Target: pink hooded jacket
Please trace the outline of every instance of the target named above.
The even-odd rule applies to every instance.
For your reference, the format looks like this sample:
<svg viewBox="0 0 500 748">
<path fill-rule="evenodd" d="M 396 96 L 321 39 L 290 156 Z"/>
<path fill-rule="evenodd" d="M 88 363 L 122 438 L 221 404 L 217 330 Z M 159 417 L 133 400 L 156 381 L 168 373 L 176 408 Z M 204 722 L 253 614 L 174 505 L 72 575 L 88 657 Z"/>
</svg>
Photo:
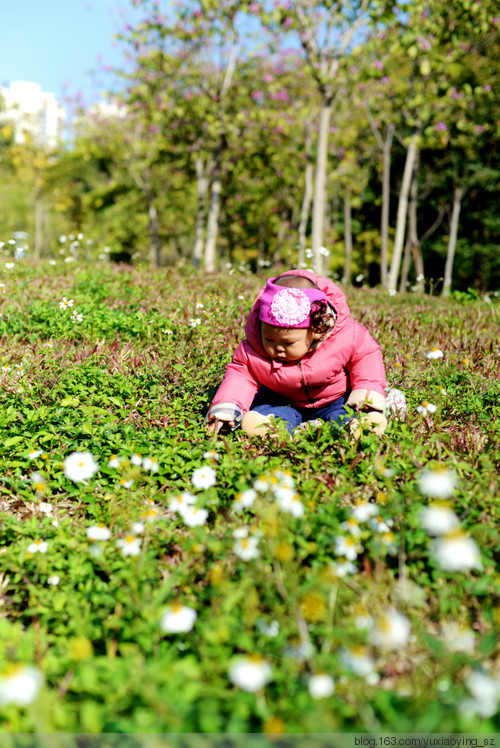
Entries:
<svg viewBox="0 0 500 748">
<path fill-rule="evenodd" d="M 381 403 L 385 396 L 386 379 L 380 348 L 363 325 L 351 319 L 344 293 L 330 280 L 306 270 L 294 270 L 282 274 L 303 276 L 314 282 L 327 296 L 329 302 L 336 312 L 336 320 L 333 332 L 314 350 L 308 353 L 298 361 L 284 362 L 269 357 L 262 347 L 259 318 L 260 298 L 265 288 L 261 289 L 253 305 L 245 326 L 246 339 L 239 345 L 226 369 L 224 378 L 211 404 L 211 408 L 220 403 L 233 403 L 238 405 L 244 414 L 249 410 L 255 395 L 262 385 L 289 399 L 291 404 L 304 408 L 315 408 L 329 404 L 351 390 L 378 393 Z"/>
</svg>

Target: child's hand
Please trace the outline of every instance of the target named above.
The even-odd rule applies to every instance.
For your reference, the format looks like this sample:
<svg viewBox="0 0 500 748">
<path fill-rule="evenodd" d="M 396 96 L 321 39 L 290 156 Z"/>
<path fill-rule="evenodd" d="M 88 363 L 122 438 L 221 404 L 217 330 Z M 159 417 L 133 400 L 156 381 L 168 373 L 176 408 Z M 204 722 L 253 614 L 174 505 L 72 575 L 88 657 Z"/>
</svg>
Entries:
<svg viewBox="0 0 500 748">
<path fill-rule="evenodd" d="M 208 422 L 207 427 L 207 432 L 217 435 L 226 423 L 228 425 L 232 428 L 235 424 L 234 420 L 230 421 L 223 420 L 215 418 Z"/>
</svg>

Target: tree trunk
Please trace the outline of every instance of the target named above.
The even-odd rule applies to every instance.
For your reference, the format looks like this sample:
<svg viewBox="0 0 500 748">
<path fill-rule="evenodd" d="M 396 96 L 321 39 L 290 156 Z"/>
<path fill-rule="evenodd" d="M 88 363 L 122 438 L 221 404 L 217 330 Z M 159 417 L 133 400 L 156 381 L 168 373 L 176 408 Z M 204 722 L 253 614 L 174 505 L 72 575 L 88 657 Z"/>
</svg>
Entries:
<svg viewBox="0 0 500 748">
<path fill-rule="evenodd" d="M 454 194 L 453 207 L 451 220 L 446 262 L 444 276 L 444 280 L 442 292 L 443 297 L 448 296 L 451 287 L 453 266 L 458 230 L 459 220 L 461 208 L 461 201 L 464 193 L 464 189 L 460 187 L 455 187 Z"/>
<path fill-rule="evenodd" d="M 402 293 L 406 291 L 409 271 L 410 267 L 411 259 L 411 242 L 409 234 L 405 243 L 405 247 L 403 256 L 403 260 L 399 285 L 399 292 Z"/>
<path fill-rule="evenodd" d="M 151 196 L 149 194 L 147 198 L 148 206 L 149 225 L 150 243 L 149 261 L 151 265 L 159 266 L 161 253 L 161 244 L 160 237 L 158 216 L 155 204 Z"/>
<path fill-rule="evenodd" d="M 344 232 L 345 254 L 345 258 L 344 271 L 342 279 L 342 283 L 346 284 L 350 283 L 350 279 L 352 258 L 352 224 L 351 201 L 351 197 L 350 188 L 346 186 L 344 196 Z"/>
<path fill-rule="evenodd" d="M 391 157 L 392 144 L 394 133 L 394 124 L 388 124 L 386 135 L 383 145 L 383 166 L 382 189 L 381 235 L 381 258 L 380 262 L 381 268 L 381 282 L 383 287 L 387 289 L 388 279 L 388 245 L 389 223 L 390 191 L 390 179 Z"/>
<path fill-rule="evenodd" d="M 305 171 L 305 185 L 298 231 L 299 239 L 299 248 L 297 266 L 300 268 L 304 261 L 304 254 L 306 247 L 306 238 L 307 226 L 309 215 L 313 191 L 313 165 L 309 158 L 308 154 Z"/>
<path fill-rule="evenodd" d="M 320 117 L 314 187 L 313 209 L 312 220 L 312 236 L 313 266 L 316 273 L 321 274 L 323 270 L 323 256 L 319 253 L 323 240 L 323 225 L 325 212 L 326 180 L 328 149 L 329 126 L 332 108 L 332 98 L 331 94 L 324 94 Z"/>
<path fill-rule="evenodd" d="M 197 209 L 195 233 L 195 241 L 192 256 L 192 262 L 195 267 L 199 267 L 203 255 L 206 207 L 206 201 L 209 182 L 207 174 L 207 169 L 204 164 L 201 156 L 198 156 L 195 161 L 197 181 Z"/>
<path fill-rule="evenodd" d="M 204 270 L 208 272 L 213 272 L 216 268 L 216 248 L 220 207 L 221 183 L 221 168 L 223 145 L 222 140 L 215 153 L 214 162 L 214 166 L 210 191 L 210 200 L 207 224 L 206 239 L 204 251 Z"/>
<path fill-rule="evenodd" d="M 399 273 L 404 240 L 407 214 L 408 197 L 415 160 L 417 153 L 417 135 L 413 135 L 410 139 L 399 198 L 395 239 L 391 264 L 388 280 L 388 286 L 389 290 L 396 290 Z"/>
</svg>

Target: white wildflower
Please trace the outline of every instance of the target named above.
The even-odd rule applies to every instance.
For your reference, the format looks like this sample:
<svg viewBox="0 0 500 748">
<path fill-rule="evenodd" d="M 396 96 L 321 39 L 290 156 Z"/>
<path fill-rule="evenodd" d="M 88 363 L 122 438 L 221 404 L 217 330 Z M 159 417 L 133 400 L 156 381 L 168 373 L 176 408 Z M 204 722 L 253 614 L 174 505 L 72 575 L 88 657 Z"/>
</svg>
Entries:
<svg viewBox="0 0 500 748">
<path fill-rule="evenodd" d="M 104 541 L 108 540 L 111 536 L 111 530 L 105 526 L 99 525 L 95 525 L 87 528 L 86 533 L 88 539 L 95 541 Z"/>
<path fill-rule="evenodd" d="M 121 549 L 123 556 L 135 556 L 139 555 L 141 548 L 141 539 L 136 537 L 135 535 L 130 534 L 116 541 L 116 546 Z"/>
<path fill-rule="evenodd" d="M 452 496 L 455 490 L 457 483 L 457 479 L 455 473 L 451 470 L 447 468 L 437 468 L 433 469 L 426 469 L 422 471 L 418 479 L 418 487 L 421 493 L 428 497 L 439 499 L 446 499 Z"/>
<path fill-rule="evenodd" d="M 194 471 L 191 479 L 194 486 L 199 489 L 207 489 L 213 486 L 216 482 L 216 471 L 212 468 L 208 466 L 202 466 Z"/>
<path fill-rule="evenodd" d="M 198 613 L 192 608 L 188 606 L 184 606 L 178 603 L 173 603 L 165 609 L 159 626 L 167 633 L 188 633 L 193 627 Z"/>
<path fill-rule="evenodd" d="M 424 416 L 431 414 L 435 412 L 437 408 L 437 406 L 427 401 L 423 401 L 419 406 L 417 406 L 416 410 Z"/>
<path fill-rule="evenodd" d="M 155 458 L 147 457 L 143 459 L 143 465 L 142 465 L 145 470 L 147 470 L 152 473 L 157 473 L 159 469 L 159 465 L 157 460 Z"/>
<path fill-rule="evenodd" d="M 248 561 L 256 558 L 260 556 L 260 552 L 258 548 L 259 538 L 255 536 L 243 538 L 238 538 L 233 546 L 233 553 L 243 560 Z"/>
<path fill-rule="evenodd" d="M 38 505 L 38 507 L 39 511 L 45 514 L 49 514 L 53 512 L 53 507 L 50 503 L 42 501 Z"/>
<path fill-rule="evenodd" d="M 435 502 L 424 508 L 420 513 L 420 521 L 423 528 L 431 535 L 439 536 L 448 533 L 459 526 L 459 520 L 456 514 L 446 502 Z"/>
<path fill-rule="evenodd" d="M 47 578 L 47 584 L 51 585 L 52 586 L 56 586 L 59 584 L 60 580 L 60 576 L 58 575 L 52 575 Z"/>
<path fill-rule="evenodd" d="M 375 619 L 372 624 L 372 628 L 370 634 L 370 643 L 377 647 L 386 650 L 400 649 L 407 644 L 410 634 L 410 622 L 404 615 L 393 609 L 391 609 Z"/>
<path fill-rule="evenodd" d="M 74 452 L 66 458 L 64 465 L 64 472 L 67 478 L 75 482 L 83 481 L 92 478 L 99 468 L 92 454 L 88 452 Z"/>
<path fill-rule="evenodd" d="M 230 668 L 229 673 L 229 679 L 235 685 L 248 692 L 256 692 L 265 686 L 272 676 L 272 672 L 271 667 L 268 662 L 261 658 L 254 656 L 249 657 L 241 657 L 236 660 Z"/>
<path fill-rule="evenodd" d="M 329 675 L 325 673 L 318 673 L 310 677 L 308 681 L 308 689 L 311 696 L 316 700 L 330 697 L 335 692 L 335 683 L 333 678 Z"/>
<path fill-rule="evenodd" d="M 448 649 L 455 652 L 460 652 L 470 654 L 474 653 L 476 636 L 472 629 L 460 625 L 455 621 L 446 621 L 441 624 L 441 636 Z"/>
<path fill-rule="evenodd" d="M 48 549 L 48 542 L 39 540 L 30 544 L 27 549 L 27 552 L 31 554 L 40 553 L 45 554 Z"/>
<path fill-rule="evenodd" d="M 37 697 L 44 680 L 43 674 L 35 667 L 23 665 L 11 665 L 0 674 L 0 705 L 4 706 L 15 705 L 23 707 L 27 706 L 35 701 Z"/>
<path fill-rule="evenodd" d="M 67 299 L 66 297 L 63 297 L 63 301 L 59 302 L 60 309 L 64 310 L 73 306 L 75 300 L 71 299 Z"/>
<path fill-rule="evenodd" d="M 479 549 L 475 541 L 463 532 L 459 530 L 454 530 L 434 541 L 434 552 L 437 563 L 443 570 L 452 572 L 466 571 L 472 569 L 482 569 Z"/>
<path fill-rule="evenodd" d="M 177 496 L 172 498 L 169 503 L 168 507 L 169 511 L 174 512 L 179 512 L 188 506 L 192 505 L 196 503 L 196 497 L 191 493 L 186 491 Z"/>
<path fill-rule="evenodd" d="M 379 510 L 377 505 L 373 503 L 366 501 L 359 501 L 353 508 L 351 512 L 351 516 L 359 522 L 366 522 L 369 518 L 377 515 Z"/>
<path fill-rule="evenodd" d="M 180 509 L 179 512 L 185 524 L 190 527 L 199 526 L 204 525 L 208 517 L 208 510 L 191 506 L 187 506 L 187 507 Z"/>
<path fill-rule="evenodd" d="M 341 649 L 340 658 L 345 668 L 350 671 L 359 676 L 364 677 L 371 675 L 375 671 L 375 667 L 373 659 L 370 656 L 366 647 L 360 646 L 356 646 L 348 648 Z"/>
<path fill-rule="evenodd" d="M 335 536 L 335 544 L 334 553 L 336 555 L 345 557 L 348 561 L 354 561 L 357 557 L 358 553 L 363 549 L 354 537 Z"/>
<path fill-rule="evenodd" d="M 235 511 L 239 512 L 249 508 L 254 504 L 257 494 L 254 489 L 248 489 L 242 492 L 238 492 L 232 505 Z"/>
<path fill-rule="evenodd" d="M 443 351 L 437 348 L 438 347 L 434 347 L 430 349 L 430 350 L 426 355 L 427 359 L 433 360 L 442 358 L 444 355 Z"/>
</svg>

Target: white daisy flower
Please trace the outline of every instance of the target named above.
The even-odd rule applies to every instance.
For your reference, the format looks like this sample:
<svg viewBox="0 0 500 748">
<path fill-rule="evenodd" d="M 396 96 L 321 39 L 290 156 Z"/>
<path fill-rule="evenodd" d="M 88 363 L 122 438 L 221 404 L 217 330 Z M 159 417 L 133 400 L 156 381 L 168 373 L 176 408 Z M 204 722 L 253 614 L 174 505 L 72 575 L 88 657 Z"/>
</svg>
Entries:
<svg viewBox="0 0 500 748">
<path fill-rule="evenodd" d="M 370 519 L 369 523 L 372 529 L 380 533 L 389 533 L 391 528 L 393 524 L 393 520 L 389 519 L 384 519 L 379 516 Z"/>
<path fill-rule="evenodd" d="M 52 575 L 47 578 L 47 584 L 51 585 L 52 586 L 56 586 L 59 584 L 60 580 L 60 576 L 58 575 Z"/>
<path fill-rule="evenodd" d="M 0 675 L 0 705 L 5 706 L 14 705 L 23 707 L 27 706 L 35 701 L 37 697 L 44 680 L 43 674 L 35 667 L 23 665 L 10 665 Z"/>
<path fill-rule="evenodd" d="M 452 496 L 455 490 L 457 483 L 457 478 L 454 472 L 449 468 L 426 469 L 422 471 L 418 479 L 418 487 L 421 493 L 428 497 L 439 499 L 446 499 Z"/>
<path fill-rule="evenodd" d="M 342 522 L 340 526 L 342 530 L 349 533 L 355 537 L 359 537 L 362 533 L 361 529 L 358 522 L 355 517 L 350 516 L 346 521 Z"/>
<path fill-rule="evenodd" d="M 269 480 L 269 476 L 263 474 L 257 478 L 253 484 L 254 490 L 261 493 L 264 493 L 269 490 L 270 486 Z"/>
<path fill-rule="evenodd" d="M 142 455 L 135 453 L 131 455 L 131 463 L 136 466 L 141 466 L 142 464 Z"/>
<path fill-rule="evenodd" d="M 143 533 L 144 533 L 145 527 L 144 523 L 142 522 L 133 522 L 131 526 L 131 532 L 135 535 L 139 535 Z"/>
<path fill-rule="evenodd" d="M 351 516 L 359 522 L 366 522 L 369 518 L 377 515 L 379 510 L 377 505 L 373 503 L 366 501 L 359 501 L 353 508 L 351 512 Z"/>
<path fill-rule="evenodd" d="M 109 460 L 108 463 L 108 467 L 113 468 L 117 468 L 120 466 L 121 458 L 116 455 L 111 455 Z"/>
<path fill-rule="evenodd" d="M 375 665 L 373 660 L 369 655 L 367 648 L 362 646 L 355 646 L 353 647 L 341 649 L 340 658 L 345 668 L 357 675 L 365 678 L 375 672 Z"/>
<path fill-rule="evenodd" d="M 238 492 L 235 496 L 235 499 L 232 506 L 235 511 L 239 512 L 249 508 L 254 504 L 257 494 L 254 489 L 248 489 L 242 492 Z"/>
<path fill-rule="evenodd" d="M 155 458 L 147 457 L 143 459 L 143 468 L 153 473 L 157 473 L 159 469 L 159 465 L 157 460 Z"/>
<path fill-rule="evenodd" d="M 472 654 L 475 650 L 476 636 L 472 629 L 460 625 L 455 621 L 446 621 L 441 623 L 441 636 L 448 649 L 454 652 L 460 652 L 468 654 Z"/>
<path fill-rule="evenodd" d="M 410 634 L 410 621 L 403 615 L 394 609 L 390 609 L 373 621 L 369 639 L 371 644 L 385 650 L 393 650 L 401 648 L 407 644 Z"/>
<path fill-rule="evenodd" d="M 27 548 L 27 552 L 32 554 L 39 553 L 45 554 L 48 549 L 48 542 L 39 540 L 30 544 Z"/>
<path fill-rule="evenodd" d="M 167 633 L 188 633 L 193 627 L 198 613 L 192 608 L 188 606 L 184 606 L 178 603 L 173 603 L 166 608 L 160 622 L 160 627 Z"/>
<path fill-rule="evenodd" d="M 187 506 L 179 510 L 180 515 L 187 526 L 192 527 L 204 525 L 208 517 L 208 510 L 191 506 Z"/>
<path fill-rule="evenodd" d="M 305 512 L 305 507 L 301 500 L 299 495 L 295 492 L 291 492 L 287 499 L 279 501 L 279 506 L 281 511 L 289 513 L 293 516 L 297 518 L 302 517 Z"/>
<path fill-rule="evenodd" d="M 444 355 L 443 351 L 437 348 L 438 347 L 433 347 L 427 352 L 426 357 L 426 358 L 431 360 L 438 359 L 442 358 Z"/>
<path fill-rule="evenodd" d="M 363 549 L 354 537 L 337 536 L 335 539 L 335 546 L 334 551 L 335 555 L 346 557 L 347 560 L 352 561 L 356 560 L 358 554 Z"/>
<path fill-rule="evenodd" d="M 105 526 L 99 525 L 87 527 L 86 534 L 87 538 L 94 541 L 104 541 L 108 540 L 111 536 L 111 530 Z"/>
<path fill-rule="evenodd" d="M 272 620 L 269 624 L 263 619 L 260 618 L 256 620 L 255 624 L 259 632 L 264 635 L 270 638 L 276 638 L 279 634 L 280 630 L 280 626 L 278 620 Z"/>
<path fill-rule="evenodd" d="M 122 478 L 119 482 L 119 486 L 122 488 L 129 490 L 131 489 L 134 483 L 134 480 L 130 479 L 126 479 Z"/>
<path fill-rule="evenodd" d="M 435 412 L 437 408 L 437 406 L 427 401 L 423 401 L 419 406 L 417 406 L 416 410 L 424 416 L 431 414 Z"/>
<path fill-rule="evenodd" d="M 78 482 L 90 479 L 98 471 L 99 467 L 91 453 L 87 452 L 74 452 L 66 458 L 64 465 L 64 472 L 67 478 L 75 482 Z"/>
<path fill-rule="evenodd" d="M 233 546 L 233 553 L 243 560 L 247 561 L 260 557 L 260 552 L 258 548 L 259 538 L 254 536 L 237 539 Z"/>
<path fill-rule="evenodd" d="M 11 262 L 6 262 L 5 264 L 5 268 L 8 269 L 13 269 L 15 267 L 15 263 Z"/>
<path fill-rule="evenodd" d="M 130 534 L 116 541 L 116 546 L 121 549 L 123 556 L 136 556 L 140 554 L 141 546 L 141 539 L 136 537 L 135 535 Z"/>
<path fill-rule="evenodd" d="M 74 303 L 74 299 L 68 299 L 65 297 L 63 297 L 63 301 L 59 302 L 60 309 L 64 310 L 65 309 L 72 307 Z"/>
<path fill-rule="evenodd" d="M 42 455 L 42 450 L 36 450 L 32 449 L 28 454 L 28 458 L 31 460 L 32 460 L 36 459 Z"/>
<path fill-rule="evenodd" d="M 238 539 L 247 538 L 249 534 L 249 528 L 247 527 L 241 527 L 233 530 L 232 534 L 233 538 Z"/>
<path fill-rule="evenodd" d="M 356 566 L 350 561 L 344 560 L 345 561 L 340 560 L 336 561 L 329 562 L 329 568 L 332 575 L 338 578 L 343 578 L 349 574 L 353 574 L 357 572 Z"/>
<path fill-rule="evenodd" d="M 431 535 L 440 536 L 448 533 L 459 526 L 459 520 L 456 514 L 446 502 L 435 502 L 424 508 L 420 513 L 420 522 L 423 528 Z"/>
<path fill-rule="evenodd" d="M 475 670 L 465 681 L 465 685 L 472 695 L 474 702 L 474 711 L 484 718 L 487 719 L 495 714 L 498 709 L 498 704 L 500 697 L 500 679 L 494 679 L 479 670 Z"/>
<path fill-rule="evenodd" d="M 459 530 L 453 530 L 434 541 L 434 555 L 439 566 L 446 571 L 467 571 L 471 569 L 482 569 L 479 549 L 474 540 L 465 533 Z"/>
<path fill-rule="evenodd" d="M 169 502 L 168 509 L 172 512 L 179 512 L 187 507 L 196 503 L 196 497 L 191 493 L 186 491 L 177 496 L 172 498 Z"/>
<path fill-rule="evenodd" d="M 248 657 L 241 657 L 235 660 L 229 670 L 229 678 L 232 683 L 242 689 L 249 692 L 256 692 L 265 686 L 272 676 L 272 672 L 271 667 L 268 662 L 261 658 L 254 656 Z"/>
<path fill-rule="evenodd" d="M 44 477 L 38 472 L 33 472 L 30 476 L 31 481 L 33 485 L 33 487 L 36 492 L 41 494 L 45 492 L 46 488 L 46 482 Z"/>
<path fill-rule="evenodd" d="M 173 331 L 171 329 L 167 328 L 162 330 L 164 334 L 171 335 L 173 334 Z"/>
<path fill-rule="evenodd" d="M 199 318 L 191 318 L 189 321 L 189 326 L 194 328 L 197 326 L 201 325 L 201 319 Z"/>
<path fill-rule="evenodd" d="M 53 507 L 50 503 L 42 501 L 38 505 L 38 507 L 39 511 L 45 514 L 49 514 L 53 512 Z"/>
<path fill-rule="evenodd" d="M 325 673 L 318 673 L 310 677 L 308 681 L 308 689 L 311 696 L 316 700 L 330 697 L 335 692 L 335 683 L 333 678 L 329 675 Z"/>
<path fill-rule="evenodd" d="M 209 466 L 202 466 L 194 471 L 191 479 L 194 486 L 199 489 L 207 489 L 213 486 L 216 482 L 216 471 Z"/>
</svg>

